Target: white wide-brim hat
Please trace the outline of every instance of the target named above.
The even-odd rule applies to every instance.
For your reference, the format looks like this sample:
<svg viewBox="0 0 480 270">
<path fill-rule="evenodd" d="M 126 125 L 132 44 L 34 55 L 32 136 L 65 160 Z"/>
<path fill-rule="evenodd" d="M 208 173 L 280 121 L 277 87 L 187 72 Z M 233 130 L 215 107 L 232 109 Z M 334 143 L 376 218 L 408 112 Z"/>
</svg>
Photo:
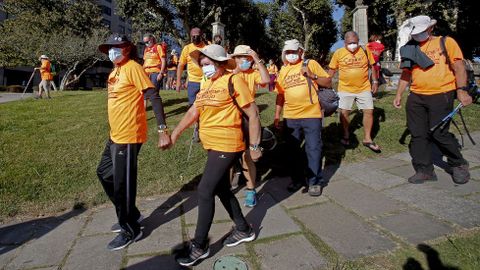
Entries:
<svg viewBox="0 0 480 270">
<path fill-rule="evenodd" d="M 412 29 L 411 35 L 415 35 L 421 33 L 425 31 L 430 27 L 436 24 L 438 22 L 434 19 L 431 19 L 429 16 L 421 15 L 409 19 Z"/>
<path fill-rule="evenodd" d="M 250 55 L 249 52 L 251 49 L 251 47 L 247 45 L 239 45 L 235 47 L 233 54 L 229 55 L 232 57 L 241 56 L 248 56 Z"/>
<path fill-rule="evenodd" d="M 190 57 L 191 57 L 193 62 L 197 65 L 200 66 L 200 64 L 199 59 L 201 55 L 204 55 L 213 60 L 219 62 L 225 62 L 226 69 L 235 69 L 236 65 L 235 60 L 227 55 L 226 51 L 225 50 L 222 46 L 215 44 L 211 44 L 201 49 L 198 49 L 190 53 Z"/>
</svg>

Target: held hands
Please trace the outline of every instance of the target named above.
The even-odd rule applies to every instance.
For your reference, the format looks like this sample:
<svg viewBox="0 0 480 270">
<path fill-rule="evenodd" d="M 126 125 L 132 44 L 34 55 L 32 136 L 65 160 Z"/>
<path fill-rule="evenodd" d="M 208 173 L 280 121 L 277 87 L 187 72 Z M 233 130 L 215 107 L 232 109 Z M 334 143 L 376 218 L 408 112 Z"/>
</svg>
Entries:
<svg viewBox="0 0 480 270">
<path fill-rule="evenodd" d="M 158 149 L 165 150 L 171 147 L 172 146 L 172 142 L 170 137 L 168 133 L 169 132 L 165 132 L 167 131 L 159 133 Z"/>
</svg>

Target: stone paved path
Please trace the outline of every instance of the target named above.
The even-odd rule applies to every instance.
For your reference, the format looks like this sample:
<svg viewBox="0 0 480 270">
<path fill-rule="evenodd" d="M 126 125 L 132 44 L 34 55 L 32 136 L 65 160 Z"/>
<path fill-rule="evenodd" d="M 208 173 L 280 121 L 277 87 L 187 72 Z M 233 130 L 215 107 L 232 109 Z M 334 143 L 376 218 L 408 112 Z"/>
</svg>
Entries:
<svg viewBox="0 0 480 270">
<path fill-rule="evenodd" d="M 254 242 L 231 248 L 221 246 L 221 239 L 230 230 L 232 223 L 217 199 L 216 212 L 211 232 L 211 256 L 193 268 L 196 269 L 211 269 L 216 259 L 225 255 L 232 254 L 245 260 L 251 269 L 301 270 L 306 269 L 330 269 L 338 258 L 349 260 L 389 252 L 406 245 L 413 245 L 472 228 L 480 226 L 480 147 L 467 144 L 463 152 L 470 162 L 473 180 L 465 185 L 455 185 L 445 171 L 437 166 L 438 182 L 419 185 L 408 184 L 406 180 L 413 172 L 408 154 L 404 153 L 385 158 L 341 166 L 334 174 L 321 197 L 312 198 L 301 191 L 292 194 L 285 191 L 289 178 L 272 178 L 257 189 L 259 193 L 259 204 L 253 209 L 243 208 L 247 218 L 255 227 L 258 237 Z M 108 230 L 115 221 L 114 209 L 108 205 L 85 211 L 72 211 L 57 217 L 39 219 L 17 224 L 8 224 L 0 226 L 0 269 L 161 269 L 183 269 L 175 263 L 171 250 L 194 235 L 197 211 L 195 192 L 188 192 L 143 199 L 139 201 L 139 207 L 146 218 L 143 222 L 145 237 L 124 250 L 113 252 L 107 251 L 105 247 L 115 235 Z M 475 139 L 480 142 L 480 133 L 475 133 Z M 243 190 L 236 195 L 242 200 Z"/>
</svg>

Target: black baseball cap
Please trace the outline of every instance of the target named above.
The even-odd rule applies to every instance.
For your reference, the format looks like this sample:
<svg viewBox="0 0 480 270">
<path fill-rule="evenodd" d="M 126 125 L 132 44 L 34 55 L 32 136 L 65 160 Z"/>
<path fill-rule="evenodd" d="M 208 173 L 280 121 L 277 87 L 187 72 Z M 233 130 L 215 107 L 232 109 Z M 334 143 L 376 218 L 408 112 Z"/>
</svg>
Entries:
<svg viewBox="0 0 480 270">
<path fill-rule="evenodd" d="M 114 34 L 112 34 L 107 40 L 104 44 L 99 45 L 98 49 L 103 53 L 107 54 L 109 49 L 113 47 L 126 47 L 132 45 L 133 45 L 126 35 Z"/>
</svg>

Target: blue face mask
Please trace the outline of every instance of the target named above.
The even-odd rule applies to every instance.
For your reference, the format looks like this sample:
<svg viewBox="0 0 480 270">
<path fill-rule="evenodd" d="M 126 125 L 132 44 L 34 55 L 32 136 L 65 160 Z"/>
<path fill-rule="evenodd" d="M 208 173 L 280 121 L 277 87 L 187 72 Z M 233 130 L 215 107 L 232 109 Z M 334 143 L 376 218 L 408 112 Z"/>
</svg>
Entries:
<svg viewBox="0 0 480 270">
<path fill-rule="evenodd" d="M 240 65 L 239 64 L 239 68 L 243 71 L 247 71 L 246 70 L 250 69 L 252 63 L 249 61 L 245 59 L 242 59 L 242 61 Z"/>
<path fill-rule="evenodd" d="M 109 55 L 109 59 L 114 63 L 119 61 L 122 56 L 122 49 L 120 48 L 113 47 L 108 51 Z"/>
<path fill-rule="evenodd" d="M 210 78 L 214 76 L 216 72 L 216 67 L 212 64 L 210 65 L 208 65 L 202 66 L 202 70 L 204 75 L 206 78 Z"/>
</svg>

